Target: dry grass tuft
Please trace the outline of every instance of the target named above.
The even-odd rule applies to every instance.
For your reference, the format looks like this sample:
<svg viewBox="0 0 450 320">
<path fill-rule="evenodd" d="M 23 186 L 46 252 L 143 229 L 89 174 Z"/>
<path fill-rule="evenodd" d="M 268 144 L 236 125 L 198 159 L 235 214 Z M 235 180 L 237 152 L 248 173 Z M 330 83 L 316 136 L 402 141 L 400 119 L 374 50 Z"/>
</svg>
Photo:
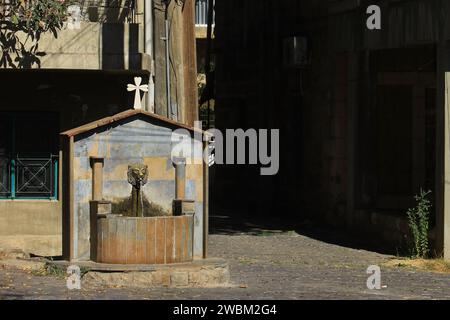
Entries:
<svg viewBox="0 0 450 320">
<path fill-rule="evenodd" d="M 434 259 L 430 260 L 424 259 L 393 259 L 384 264 L 384 265 L 388 267 L 392 267 L 401 268 L 401 267 L 412 268 L 419 270 L 438 273 L 446 274 L 450 274 L 450 262 L 442 259 Z"/>
</svg>

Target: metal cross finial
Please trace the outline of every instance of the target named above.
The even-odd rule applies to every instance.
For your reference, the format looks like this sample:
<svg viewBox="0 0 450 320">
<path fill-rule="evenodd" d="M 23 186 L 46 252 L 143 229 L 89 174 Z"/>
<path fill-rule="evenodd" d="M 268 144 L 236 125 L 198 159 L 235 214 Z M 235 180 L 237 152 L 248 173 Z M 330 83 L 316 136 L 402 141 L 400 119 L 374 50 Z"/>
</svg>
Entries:
<svg viewBox="0 0 450 320">
<path fill-rule="evenodd" d="M 141 102 L 140 91 L 147 92 L 149 91 L 148 86 L 149 85 L 141 85 L 142 79 L 141 77 L 135 77 L 134 80 L 135 84 L 128 84 L 127 89 L 127 91 L 132 92 L 130 91 L 135 91 L 134 109 L 142 109 Z"/>
</svg>

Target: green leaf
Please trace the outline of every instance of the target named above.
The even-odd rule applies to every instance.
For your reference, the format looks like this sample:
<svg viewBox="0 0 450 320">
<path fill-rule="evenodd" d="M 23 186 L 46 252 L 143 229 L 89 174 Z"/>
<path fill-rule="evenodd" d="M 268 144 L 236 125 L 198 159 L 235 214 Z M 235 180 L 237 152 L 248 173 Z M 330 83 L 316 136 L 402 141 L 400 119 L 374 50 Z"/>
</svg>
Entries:
<svg viewBox="0 0 450 320">
<path fill-rule="evenodd" d="M 17 15 L 13 14 L 11 18 L 11 22 L 15 25 L 17 25 L 19 23 L 19 19 L 18 19 Z"/>
</svg>

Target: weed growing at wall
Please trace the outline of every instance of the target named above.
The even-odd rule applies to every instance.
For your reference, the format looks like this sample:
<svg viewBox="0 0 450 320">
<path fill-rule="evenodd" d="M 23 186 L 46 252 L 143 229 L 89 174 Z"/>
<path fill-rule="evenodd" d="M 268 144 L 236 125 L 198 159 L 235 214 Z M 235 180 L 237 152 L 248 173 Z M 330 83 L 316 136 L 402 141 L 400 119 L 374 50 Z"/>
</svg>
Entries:
<svg viewBox="0 0 450 320">
<path fill-rule="evenodd" d="M 432 192 L 430 191 L 425 192 L 425 191 L 421 189 L 419 194 L 415 196 L 416 204 L 415 208 L 411 208 L 407 211 L 408 221 L 409 227 L 412 234 L 413 242 L 411 249 L 411 253 L 414 257 L 427 258 L 429 251 L 429 242 L 428 240 L 429 222 L 431 206 L 431 203 L 427 196 Z"/>
</svg>

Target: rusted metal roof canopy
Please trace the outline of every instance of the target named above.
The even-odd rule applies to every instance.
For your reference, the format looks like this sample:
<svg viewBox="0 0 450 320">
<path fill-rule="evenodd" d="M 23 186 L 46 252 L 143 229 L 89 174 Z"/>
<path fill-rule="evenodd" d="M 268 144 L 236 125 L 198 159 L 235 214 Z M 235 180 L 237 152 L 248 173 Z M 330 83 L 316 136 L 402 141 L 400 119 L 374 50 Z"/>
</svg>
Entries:
<svg viewBox="0 0 450 320">
<path fill-rule="evenodd" d="M 131 109 L 114 115 L 109 117 L 106 117 L 101 119 L 61 133 L 59 134 L 64 136 L 73 137 L 95 129 L 106 126 L 125 119 L 135 116 L 140 115 L 151 118 L 158 121 L 162 122 L 168 125 L 188 130 L 192 132 L 197 132 L 203 134 L 203 130 L 196 128 L 174 121 L 162 116 L 148 112 L 147 111 Z"/>
</svg>

